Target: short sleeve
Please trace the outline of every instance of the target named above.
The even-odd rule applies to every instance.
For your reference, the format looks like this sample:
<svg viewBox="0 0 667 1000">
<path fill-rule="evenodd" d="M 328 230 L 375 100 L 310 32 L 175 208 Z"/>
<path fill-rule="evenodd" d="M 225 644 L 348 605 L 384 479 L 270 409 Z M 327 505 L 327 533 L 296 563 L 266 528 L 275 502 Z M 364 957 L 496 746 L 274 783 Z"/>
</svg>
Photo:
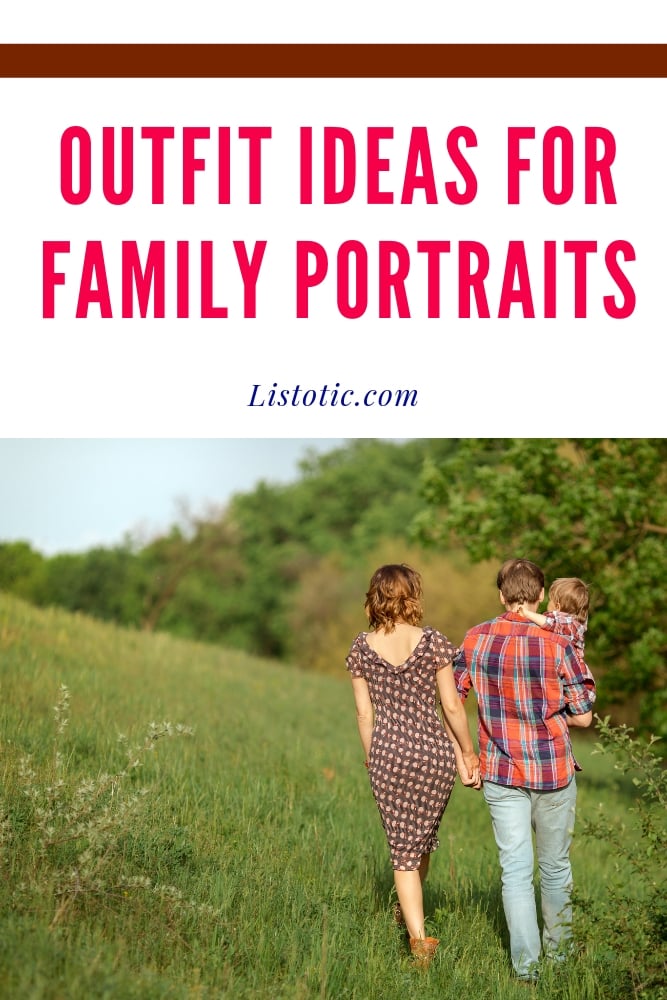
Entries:
<svg viewBox="0 0 667 1000">
<path fill-rule="evenodd" d="M 361 654 L 358 643 L 358 637 L 353 644 L 346 658 L 346 669 L 348 670 L 352 677 L 364 677 L 363 663 Z"/>
<path fill-rule="evenodd" d="M 554 612 L 548 611 L 545 614 L 545 619 L 544 623 L 541 627 L 548 631 L 556 631 L 557 627 L 557 620 Z"/>
<path fill-rule="evenodd" d="M 454 678 L 458 694 L 462 701 L 466 699 L 472 687 L 472 682 L 466 662 L 465 648 L 465 644 L 457 650 L 453 666 L 454 672 Z"/>
<path fill-rule="evenodd" d="M 436 672 L 446 666 L 451 664 L 458 651 L 456 647 L 448 640 L 446 636 L 434 629 L 432 646 L 433 652 L 434 665 Z"/>
<path fill-rule="evenodd" d="M 554 611 L 545 613 L 545 619 L 544 628 L 568 639 L 576 645 L 583 647 L 585 639 L 586 625 L 579 622 L 574 616 L 560 612 Z"/>
</svg>

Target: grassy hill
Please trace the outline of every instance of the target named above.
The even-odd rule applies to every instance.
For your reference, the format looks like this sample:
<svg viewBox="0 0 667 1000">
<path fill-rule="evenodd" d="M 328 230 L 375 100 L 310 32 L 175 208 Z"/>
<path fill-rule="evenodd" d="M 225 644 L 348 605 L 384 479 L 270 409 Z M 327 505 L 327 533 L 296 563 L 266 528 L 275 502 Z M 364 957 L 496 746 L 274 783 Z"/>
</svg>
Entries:
<svg viewBox="0 0 667 1000">
<path fill-rule="evenodd" d="M 458 785 L 445 815 L 426 893 L 429 931 L 442 939 L 441 951 L 426 975 L 410 966 L 404 940 L 390 918 L 392 879 L 384 837 L 362 763 L 349 684 L 342 663 L 340 678 L 321 676 L 206 645 L 116 628 L 56 610 L 39 610 L 0 593 L 0 996 L 25 1000 L 193 998 L 316 998 L 373 1000 L 518 998 L 527 992 L 511 980 L 502 912 L 497 858 L 483 797 Z M 581 999 L 614 996 L 595 947 L 589 944 L 561 974 L 546 972 L 535 996 Z M 579 814 L 594 814 L 602 800 L 614 815 L 627 814 L 628 789 L 606 760 L 589 756 L 590 741 L 583 739 L 576 750 L 586 769 L 580 780 Z M 608 845 L 576 839 L 572 854 L 577 889 L 593 898 L 603 893 L 613 864 Z"/>
</svg>

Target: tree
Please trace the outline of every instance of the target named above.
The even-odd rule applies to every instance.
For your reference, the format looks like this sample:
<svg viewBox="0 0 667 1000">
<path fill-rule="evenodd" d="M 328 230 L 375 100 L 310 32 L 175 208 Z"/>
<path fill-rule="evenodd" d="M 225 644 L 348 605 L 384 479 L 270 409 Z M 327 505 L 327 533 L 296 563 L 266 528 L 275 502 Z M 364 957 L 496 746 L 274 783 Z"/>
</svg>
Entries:
<svg viewBox="0 0 667 1000">
<path fill-rule="evenodd" d="M 43 556 L 32 548 L 29 543 L 22 541 L 0 543 L 0 590 L 6 590 L 29 600 L 34 600 L 36 592 L 39 586 L 44 572 L 45 560 Z"/>
<path fill-rule="evenodd" d="M 300 463 L 301 477 L 288 485 L 260 482 L 251 493 L 237 494 L 230 502 L 227 519 L 235 534 L 237 549 L 244 573 L 235 590 L 235 626 L 252 640 L 252 650 L 267 656 L 284 657 L 294 652 L 293 605 L 302 603 L 301 581 L 320 580 L 317 569 L 321 559 L 334 575 L 344 575 L 347 563 L 357 566 L 382 538 L 404 538 L 408 524 L 420 507 L 419 482 L 426 455 L 444 459 L 457 445 L 449 440 L 395 442 L 362 438 L 323 454 L 311 453 Z M 338 593 L 340 586 L 331 580 L 331 587 Z"/>
<path fill-rule="evenodd" d="M 110 548 L 96 547 L 83 553 L 61 553 L 47 560 L 39 589 L 35 596 L 36 603 L 43 605 L 55 604 L 73 611 L 79 611 L 101 619 L 134 626 L 139 625 L 146 581 L 135 554 L 129 545 L 123 544 Z"/>
<path fill-rule="evenodd" d="M 160 627 L 181 635 L 216 641 L 221 635 L 224 618 L 220 611 L 220 593 L 235 588 L 241 572 L 235 552 L 235 541 L 227 523 L 224 507 L 210 506 L 201 514 L 194 514 L 185 500 L 179 502 L 179 523 L 172 526 L 168 534 L 156 538 L 140 550 L 138 556 L 148 583 L 145 591 L 141 624 L 145 630 L 152 631 Z"/>
<path fill-rule="evenodd" d="M 413 535 L 427 545 L 449 545 L 453 538 L 463 543 L 473 560 L 522 556 L 540 563 L 548 577 L 581 576 L 591 587 L 591 622 L 587 645 L 587 660 L 601 680 L 599 699 L 623 715 L 636 703 L 641 728 L 659 735 L 667 732 L 667 441 L 660 439 L 513 439 L 501 440 L 465 440 L 452 457 L 439 464 L 431 463 L 423 476 L 423 493 L 427 506 L 413 522 Z"/>
</svg>

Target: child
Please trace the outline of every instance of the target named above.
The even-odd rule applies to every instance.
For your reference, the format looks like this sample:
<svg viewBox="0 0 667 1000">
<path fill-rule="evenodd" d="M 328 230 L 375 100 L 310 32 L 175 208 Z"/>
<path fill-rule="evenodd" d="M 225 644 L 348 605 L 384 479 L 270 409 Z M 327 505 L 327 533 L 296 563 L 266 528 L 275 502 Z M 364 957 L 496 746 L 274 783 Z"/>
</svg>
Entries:
<svg viewBox="0 0 667 1000">
<path fill-rule="evenodd" d="M 589 604 L 589 591 L 585 583 L 577 578 L 557 578 L 549 589 L 547 613 L 543 615 L 520 606 L 518 612 L 542 628 L 549 630 L 568 639 L 572 644 L 582 660 L 584 655 L 585 634 L 587 627 Z"/>
</svg>

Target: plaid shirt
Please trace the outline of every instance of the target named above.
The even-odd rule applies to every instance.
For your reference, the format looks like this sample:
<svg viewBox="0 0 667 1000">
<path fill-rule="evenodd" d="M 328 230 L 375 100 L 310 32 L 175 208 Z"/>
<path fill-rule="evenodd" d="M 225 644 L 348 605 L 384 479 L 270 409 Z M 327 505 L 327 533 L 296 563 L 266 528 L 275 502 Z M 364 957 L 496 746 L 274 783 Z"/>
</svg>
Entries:
<svg viewBox="0 0 667 1000">
<path fill-rule="evenodd" d="M 575 771 L 580 769 L 573 756 L 566 714 L 584 714 L 590 710 L 595 699 L 595 682 L 590 672 L 567 639 L 541 629 L 521 616 L 510 612 L 493 620 L 480 624 L 467 633 L 454 662 L 456 685 L 463 700 L 473 687 L 478 701 L 478 731 L 482 779 L 504 785 L 540 790 L 553 790 L 567 785 Z"/>
<path fill-rule="evenodd" d="M 569 640 L 579 652 L 583 655 L 585 642 L 585 634 L 587 627 L 587 622 L 582 623 L 573 616 L 559 611 L 547 611 L 545 614 L 546 621 L 542 627 L 559 635 Z"/>
</svg>

